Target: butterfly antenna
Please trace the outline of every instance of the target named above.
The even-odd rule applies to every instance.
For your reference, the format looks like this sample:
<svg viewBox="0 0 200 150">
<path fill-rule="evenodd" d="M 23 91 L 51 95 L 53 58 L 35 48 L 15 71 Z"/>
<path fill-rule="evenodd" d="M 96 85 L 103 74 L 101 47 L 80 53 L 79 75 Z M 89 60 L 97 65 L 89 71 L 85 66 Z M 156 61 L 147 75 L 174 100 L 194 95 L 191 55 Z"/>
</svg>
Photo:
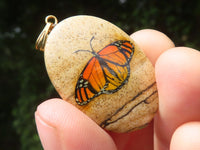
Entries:
<svg viewBox="0 0 200 150">
<path fill-rule="evenodd" d="M 90 46 L 92 50 L 92 52 L 95 52 L 92 46 L 92 41 L 94 40 L 94 36 L 93 35 L 90 41 Z"/>
<path fill-rule="evenodd" d="M 77 53 L 81 51 L 86 52 L 93 53 L 89 50 L 77 50 L 72 53 Z"/>
<path fill-rule="evenodd" d="M 93 51 L 87 50 L 77 50 L 72 53 L 77 53 L 81 51 L 88 52 L 94 54 L 96 53 L 93 48 L 92 45 L 92 41 L 94 38 L 94 36 L 92 36 L 92 38 L 90 40 L 90 46 L 92 50 Z"/>
</svg>

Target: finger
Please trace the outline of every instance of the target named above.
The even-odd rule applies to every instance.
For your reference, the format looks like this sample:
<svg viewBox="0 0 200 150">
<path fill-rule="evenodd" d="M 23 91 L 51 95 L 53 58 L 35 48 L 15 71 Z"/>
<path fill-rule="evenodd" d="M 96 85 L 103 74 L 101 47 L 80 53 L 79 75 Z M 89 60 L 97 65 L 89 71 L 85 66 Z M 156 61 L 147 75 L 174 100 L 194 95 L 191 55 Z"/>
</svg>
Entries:
<svg viewBox="0 0 200 150">
<path fill-rule="evenodd" d="M 167 51 L 160 56 L 157 62 L 155 67 L 156 73 L 157 85 L 159 93 L 159 112 L 157 116 L 156 114 L 155 121 L 155 149 L 169 149 L 170 141 L 173 133 L 177 127 L 186 122 L 196 120 L 196 121 L 200 120 L 200 110 L 199 112 L 200 104 L 200 65 L 199 67 L 200 61 L 200 52 L 190 48 L 181 47 L 177 48 L 173 48 Z"/>
<path fill-rule="evenodd" d="M 46 101 L 40 105 L 39 105 L 35 114 L 36 122 L 39 135 L 43 146 L 45 150 L 65 150 L 69 149 L 74 150 L 103 150 L 101 149 L 110 150 L 114 150 L 116 149 L 115 145 L 113 141 L 108 134 L 89 118 L 84 114 L 76 108 L 70 104 L 62 100 L 58 99 L 53 99 Z"/>
<path fill-rule="evenodd" d="M 149 29 L 145 29 L 136 32 L 131 35 L 131 37 L 139 46 L 141 48 L 152 63 L 154 66 L 158 57 L 165 51 L 169 49 L 174 47 L 174 43 L 163 33 L 155 30 Z"/>
<path fill-rule="evenodd" d="M 172 139 L 170 146 L 170 150 L 199 150 L 200 148 L 200 122 L 191 122 L 182 125 L 176 129 L 175 133 L 173 134 Z"/>
</svg>

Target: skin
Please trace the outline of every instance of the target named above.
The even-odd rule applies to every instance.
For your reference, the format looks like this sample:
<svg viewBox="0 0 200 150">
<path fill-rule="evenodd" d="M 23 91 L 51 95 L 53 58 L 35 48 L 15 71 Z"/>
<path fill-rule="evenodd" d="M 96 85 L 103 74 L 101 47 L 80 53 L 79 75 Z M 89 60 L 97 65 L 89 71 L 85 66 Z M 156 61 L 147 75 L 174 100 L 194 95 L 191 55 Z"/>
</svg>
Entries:
<svg viewBox="0 0 200 150">
<path fill-rule="evenodd" d="M 133 33 L 131 36 L 145 53 L 155 67 L 156 78 L 159 96 L 159 110 L 154 119 L 148 127 L 131 133 L 114 133 L 105 131 L 96 124 L 88 117 L 76 108 L 65 101 L 58 99 L 51 99 L 46 101 L 39 105 L 35 113 L 35 116 L 37 128 L 41 142 L 45 150 L 103 150 L 128 150 L 132 149 L 137 150 L 169 150 L 177 150 L 200 149 L 200 83 L 200 52 L 191 48 L 183 47 L 175 47 L 172 41 L 164 34 L 158 31 L 147 29 Z"/>
</svg>

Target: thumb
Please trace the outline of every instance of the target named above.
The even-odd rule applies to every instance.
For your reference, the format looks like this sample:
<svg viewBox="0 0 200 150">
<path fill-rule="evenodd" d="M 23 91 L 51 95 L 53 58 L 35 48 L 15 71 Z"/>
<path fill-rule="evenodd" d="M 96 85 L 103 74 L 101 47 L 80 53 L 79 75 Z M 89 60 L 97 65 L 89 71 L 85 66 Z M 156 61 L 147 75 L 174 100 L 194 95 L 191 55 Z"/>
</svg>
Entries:
<svg viewBox="0 0 200 150">
<path fill-rule="evenodd" d="M 88 117 L 76 108 L 70 104 L 62 100 L 58 99 L 52 99 L 46 101 L 39 105 L 35 114 L 36 124 L 40 139 L 45 150 L 56 150 L 54 149 L 63 150 L 100 150 L 104 149 L 105 150 L 115 150 L 116 147 L 113 141 L 109 135 L 94 122 Z"/>
</svg>

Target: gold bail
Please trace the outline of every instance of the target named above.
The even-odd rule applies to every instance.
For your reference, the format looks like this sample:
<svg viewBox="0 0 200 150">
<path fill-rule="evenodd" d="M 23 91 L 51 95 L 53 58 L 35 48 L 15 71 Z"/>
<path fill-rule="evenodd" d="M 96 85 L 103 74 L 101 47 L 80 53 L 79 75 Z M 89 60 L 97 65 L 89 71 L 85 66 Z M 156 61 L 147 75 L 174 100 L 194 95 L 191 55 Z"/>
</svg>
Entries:
<svg viewBox="0 0 200 150">
<path fill-rule="evenodd" d="M 50 15 L 45 18 L 46 25 L 38 37 L 36 41 L 36 42 L 35 46 L 37 50 L 45 51 L 44 50 L 44 49 L 46 42 L 47 39 L 49 34 L 51 31 L 55 26 L 58 22 L 56 17 L 52 15 Z"/>
</svg>

